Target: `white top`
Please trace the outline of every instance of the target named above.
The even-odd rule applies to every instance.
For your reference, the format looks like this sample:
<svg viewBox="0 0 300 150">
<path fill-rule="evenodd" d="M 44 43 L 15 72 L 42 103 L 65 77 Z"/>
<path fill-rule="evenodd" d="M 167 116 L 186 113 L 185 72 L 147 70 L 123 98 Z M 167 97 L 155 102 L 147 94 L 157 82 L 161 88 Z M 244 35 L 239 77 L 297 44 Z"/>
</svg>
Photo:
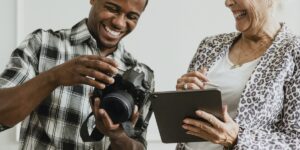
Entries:
<svg viewBox="0 0 300 150">
<path fill-rule="evenodd" d="M 216 62 L 216 64 L 207 72 L 207 76 L 209 80 L 209 82 L 216 84 L 221 92 L 223 106 L 225 104 L 229 105 L 228 106 L 228 111 L 231 117 L 234 118 L 236 117 L 239 100 L 247 82 L 251 75 L 253 71 L 257 65 L 259 61 L 260 57 L 250 62 L 246 63 L 239 67 L 232 69 L 233 64 L 229 59 L 228 52 L 225 57 Z M 210 142 L 191 142 L 185 144 L 185 148 L 188 150 L 194 150 L 198 149 L 205 150 L 220 150 L 224 149 L 222 145 L 214 144 Z"/>
</svg>

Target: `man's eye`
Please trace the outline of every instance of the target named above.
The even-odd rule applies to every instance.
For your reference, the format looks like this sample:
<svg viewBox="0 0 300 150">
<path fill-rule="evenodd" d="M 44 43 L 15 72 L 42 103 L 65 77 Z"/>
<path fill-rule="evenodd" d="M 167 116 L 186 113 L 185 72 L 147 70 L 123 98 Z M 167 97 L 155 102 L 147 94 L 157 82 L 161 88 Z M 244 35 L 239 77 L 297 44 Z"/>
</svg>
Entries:
<svg viewBox="0 0 300 150">
<path fill-rule="evenodd" d="M 106 7 L 107 10 L 114 13 L 118 12 L 118 9 L 115 7 Z"/>
<path fill-rule="evenodd" d="M 128 15 L 128 19 L 133 20 L 138 20 L 139 18 L 139 16 L 137 15 Z"/>
</svg>

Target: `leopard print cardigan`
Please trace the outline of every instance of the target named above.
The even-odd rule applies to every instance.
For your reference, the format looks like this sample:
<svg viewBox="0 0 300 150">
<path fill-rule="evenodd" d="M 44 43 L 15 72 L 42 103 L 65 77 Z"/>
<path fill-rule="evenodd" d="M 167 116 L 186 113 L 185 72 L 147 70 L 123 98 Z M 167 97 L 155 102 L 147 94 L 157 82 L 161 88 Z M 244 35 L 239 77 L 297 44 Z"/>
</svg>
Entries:
<svg viewBox="0 0 300 150">
<path fill-rule="evenodd" d="M 248 81 L 242 93 L 238 108 L 238 114 L 235 120 L 240 126 L 237 142 L 232 149 L 254 149 L 258 150 L 267 149 L 300 149 L 300 38 L 297 37 L 289 31 L 285 24 L 282 24 L 282 28 L 278 33 L 273 42 L 262 57 Z M 223 34 L 207 38 L 202 41 L 189 67 L 189 71 L 196 70 L 202 67 L 207 67 L 208 69 L 213 66 L 216 61 L 223 57 L 240 34 L 241 33 L 231 33 L 229 34 Z M 182 147 L 179 143 L 178 147 Z"/>
</svg>

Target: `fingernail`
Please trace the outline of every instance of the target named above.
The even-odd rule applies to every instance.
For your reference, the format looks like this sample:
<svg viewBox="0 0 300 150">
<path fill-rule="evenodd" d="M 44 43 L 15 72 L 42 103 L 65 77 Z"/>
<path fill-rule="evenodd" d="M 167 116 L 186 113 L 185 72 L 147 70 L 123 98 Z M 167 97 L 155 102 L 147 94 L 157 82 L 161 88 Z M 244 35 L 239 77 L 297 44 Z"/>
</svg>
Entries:
<svg viewBox="0 0 300 150">
<path fill-rule="evenodd" d="M 201 115 L 202 113 L 202 111 L 198 110 L 197 109 L 196 114 Z"/>
<path fill-rule="evenodd" d="M 102 116 L 104 114 L 104 110 L 103 109 L 99 109 L 99 112 Z"/>
<path fill-rule="evenodd" d="M 96 96 L 95 101 L 100 101 L 100 99 L 101 98 L 97 97 Z"/>
<path fill-rule="evenodd" d="M 189 120 L 185 119 L 182 121 L 187 124 L 189 122 L 187 121 Z"/>
<path fill-rule="evenodd" d="M 111 81 L 109 81 L 111 85 L 112 84 L 115 82 L 114 78 L 110 78 L 109 80 Z"/>
<path fill-rule="evenodd" d="M 106 85 L 105 84 L 101 84 L 101 82 L 98 88 L 102 90 L 105 89 Z"/>
<path fill-rule="evenodd" d="M 119 70 L 115 68 L 113 68 L 113 73 L 115 74 L 119 73 Z"/>
</svg>

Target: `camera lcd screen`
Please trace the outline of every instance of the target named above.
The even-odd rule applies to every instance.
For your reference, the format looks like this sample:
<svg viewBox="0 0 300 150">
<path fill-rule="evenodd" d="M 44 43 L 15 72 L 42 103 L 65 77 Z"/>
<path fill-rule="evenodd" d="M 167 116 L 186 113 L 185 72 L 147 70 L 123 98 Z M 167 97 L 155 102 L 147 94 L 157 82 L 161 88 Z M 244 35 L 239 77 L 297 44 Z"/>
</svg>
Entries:
<svg viewBox="0 0 300 150">
<path fill-rule="evenodd" d="M 182 127 L 183 119 L 187 117 L 198 119 L 201 119 L 195 115 L 195 111 L 199 109 L 205 111 L 214 115 L 222 120 L 222 107 L 221 92 L 216 89 L 209 89 L 207 90 L 197 90 L 177 91 L 155 92 L 150 97 L 151 103 L 152 101 L 151 108 L 153 109 L 155 117 L 158 127 L 162 142 L 167 143 L 190 142 L 198 142 L 204 140 L 199 138 L 185 133 L 186 132 Z"/>
</svg>

